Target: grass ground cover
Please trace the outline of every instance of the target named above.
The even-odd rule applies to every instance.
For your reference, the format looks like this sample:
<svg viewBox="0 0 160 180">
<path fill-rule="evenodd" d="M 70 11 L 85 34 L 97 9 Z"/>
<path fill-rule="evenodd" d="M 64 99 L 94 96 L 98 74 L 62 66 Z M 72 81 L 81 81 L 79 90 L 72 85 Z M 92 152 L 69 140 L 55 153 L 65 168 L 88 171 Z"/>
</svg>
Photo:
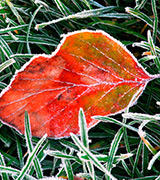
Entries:
<svg viewBox="0 0 160 180">
<path fill-rule="evenodd" d="M 81 108 L 79 112 L 79 119 L 81 130 L 80 138 L 72 134 L 70 138 L 64 139 L 49 139 L 45 136 L 40 139 L 32 136 L 30 131 L 29 116 L 27 112 L 25 114 L 26 129 L 25 136 L 21 135 L 15 130 L 1 123 L 0 126 L 0 171 L 1 179 L 44 179 L 47 177 L 56 177 L 67 178 L 71 180 L 77 176 L 88 179 L 143 179 L 145 180 L 160 179 L 159 151 L 160 147 L 160 127 L 159 123 L 160 117 L 159 113 L 160 105 L 160 79 L 156 79 L 149 83 L 136 104 L 121 114 L 110 117 L 94 117 L 102 121 L 88 132 L 86 129 L 85 115 Z M 45 0 L 41 1 L 27 0 L 0 0 L 0 89 L 3 90 L 9 83 L 15 73 L 15 71 L 19 69 L 33 56 L 41 53 L 50 54 L 55 50 L 61 39 L 61 35 L 77 30 L 86 29 L 96 30 L 97 29 L 103 30 L 122 42 L 133 53 L 144 68 L 151 74 L 156 74 L 160 73 L 160 63 L 159 59 L 160 55 L 160 32 L 158 18 L 159 16 L 160 2 L 155 0 L 141 0 L 137 1 L 131 0 L 104 0 L 100 1 L 96 0 L 53 0 L 49 1 Z"/>
</svg>

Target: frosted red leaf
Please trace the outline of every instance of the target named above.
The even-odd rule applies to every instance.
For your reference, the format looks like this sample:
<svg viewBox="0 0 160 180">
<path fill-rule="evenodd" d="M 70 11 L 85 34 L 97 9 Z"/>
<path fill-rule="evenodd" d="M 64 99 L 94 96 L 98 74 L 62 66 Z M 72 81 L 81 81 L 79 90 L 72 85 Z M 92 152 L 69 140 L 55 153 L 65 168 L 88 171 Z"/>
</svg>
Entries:
<svg viewBox="0 0 160 180">
<path fill-rule="evenodd" d="M 19 132 L 24 133 L 24 112 L 27 111 L 30 116 L 32 135 L 40 137 L 47 133 L 49 137 L 59 138 L 69 136 L 71 132 L 77 134 L 79 133 L 78 118 L 78 112 L 81 106 L 85 112 L 88 128 L 93 127 L 98 121 L 90 118 L 91 116 L 98 115 L 106 115 L 115 114 L 124 110 L 130 103 L 133 98 L 136 100 L 143 90 L 148 82 L 157 76 L 150 75 L 140 66 L 134 56 L 118 41 L 103 31 L 96 31 L 84 30 L 67 34 L 63 38 L 56 51 L 51 55 L 39 55 L 32 58 L 15 76 L 7 89 L 3 90 L 0 100 L 0 117 L 3 122 L 17 129 Z"/>
</svg>

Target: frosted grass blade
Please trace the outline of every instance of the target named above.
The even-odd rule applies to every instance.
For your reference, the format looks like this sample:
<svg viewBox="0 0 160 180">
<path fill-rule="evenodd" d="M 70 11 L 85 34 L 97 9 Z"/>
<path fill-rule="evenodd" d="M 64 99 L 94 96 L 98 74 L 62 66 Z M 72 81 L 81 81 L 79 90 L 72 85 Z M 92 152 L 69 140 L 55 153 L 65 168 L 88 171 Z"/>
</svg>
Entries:
<svg viewBox="0 0 160 180">
<path fill-rule="evenodd" d="M 148 56 L 143 57 L 137 61 L 141 62 L 139 63 L 142 63 L 148 61 L 152 59 L 155 59 L 157 57 L 155 56 L 150 55 Z"/>
<path fill-rule="evenodd" d="M 136 0 L 136 5 L 135 9 L 137 10 L 142 9 L 147 2 L 147 0 L 142 0 L 141 2 L 137 1 Z"/>
<path fill-rule="evenodd" d="M 97 17 L 101 17 L 112 18 L 118 18 L 116 19 L 126 18 L 127 19 L 131 17 L 131 16 L 126 13 L 105 13 L 107 14 L 97 15 Z"/>
<path fill-rule="evenodd" d="M 142 142 L 144 141 L 141 140 L 137 149 L 136 157 L 135 157 L 133 169 L 132 173 L 135 174 L 135 170 L 136 170 L 138 163 L 138 162 L 142 148 Z"/>
<path fill-rule="evenodd" d="M 80 130 L 81 140 L 84 146 L 88 149 L 89 147 L 88 137 L 88 133 L 86 121 L 84 113 L 82 107 L 79 112 L 79 117 L 78 115 L 79 119 L 79 124 Z"/>
<path fill-rule="evenodd" d="M 126 154 L 122 154 L 119 156 L 115 156 L 114 159 L 113 163 L 115 163 L 115 164 L 122 160 L 129 158 L 134 154 L 128 153 Z M 107 156 L 109 155 L 105 155 L 101 154 L 99 155 L 95 155 L 95 156 L 99 161 L 104 162 L 108 162 L 109 157 Z M 88 156 L 83 154 L 78 154 L 78 155 L 81 159 L 88 160 L 89 160 Z"/>
<path fill-rule="evenodd" d="M 12 75 L 10 74 L 12 73 L 7 73 L 1 76 L 0 77 L 0 81 L 2 81 Z"/>
<path fill-rule="evenodd" d="M 39 24 L 37 24 L 35 28 L 36 30 L 40 28 L 42 28 L 48 25 L 54 24 L 60 22 L 64 20 L 67 20 L 77 18 L 85 18 L 99 16 L 102 14 L 112 10 L 116 8 L 117 7 L 111 6 L 107 7 L 105 7 L 97 9 L 91 10 L 87 10 L 80 12 L 79 12 L 75 14 L 70 15 L 57 19 L 47 22 Z"/>
<path fill-rule="evenodd" d="M 149 155 L 148 150 L 144 143 L 143 142 L 142 156 L 142 172 L 144 175 L 145 177 L 148 173 L 147 166 L 148 166 L 149 160 Z"/>
<path fill-rule="evenodd" d="M 2 82 L 0 82 L 0 89 L 2 90 L 7 87 L 7 84 Z"/>
<path fill-rule="evenodd" d="M 115 119 L 109 117 L 101 116 L 92 116 L 93 119 L 100 120 L 106 122 L 114 123 L 123 127 L 125 127 L 129 129 L 138 133 L 138 129 L 131 126 L 123 123 Z"/>
<path fill-rule="evenodd" d="M 127 165 L 124 160 L 122 160 L 122 164 L 125 170 L 129 176 L 133 178 L 133 174 L 132 173 Z"/>
<path fill-rule="evenodd" d="M 29 36 L 29 39 L 28 37 L 30 44 L 39 44 L 37 45 L 41 44 L 44 45 L 53 46 L 53 47 L 57 46 L 58 42 L 58 39 L 55 38 L 51 39 L 48 37 L 42 36 L 44 35 L 37 34 L 33 37 L 34 36 Z M 15 36 L 19 39 L 15 42 L 20 43 L 25 43 L 26 45 L 26 36 L 24 35 L 17 35 Z M 14 43 L 15 41 L 8 35 L 1 35 L 2 38 L 8 43 Z M 14 55 L 13 53 L 12 55 Z"/>
<path fill-rule="evenodd" d="M 118 132 L 116 134 L 113 140 L 112 141 L 109 152 L 108 157 L 108 161 L 106 165 L 107 170 L 108 170 L 110 173 L 112 168 L 113 168 L 112 164 L 113 166 L 113 160 L 114 162 L 115 155 L 118 149 L 118 147 L 123 135 L 123 128 L 120 128 Z"/>
<path fill-rule="evenodd" d="M 116 178 L 111 175 L 108 171 L 107 169 L 106 171 L 106 169 L 98 160 L 87 148 L 83 146 L 83 145 L 77 137 L 72 133 L 71 132 L 71 136 L 76 145 L 80 148 L 80 150 L 84 152 L 89 158 L 97 168 L 98 168 L 111 178 L 111 179 L 116 180 Z"/>
<path fill-rule="evenodd" d="M 83 2 L 87 5 L 89 9 L 93 9 L 92 8 L 88 1 L 87 0 L 83 0 Z"/>
<path fill-rule="evenodd" d="M 11 57 L 15 58 L 14 57 L 27 58 L 31 58 L 35 55 L 33 54 L 14 54 L 9 57 L 13 58 Z"/>
<path fill-rule="evenodd" d="M 9 59 L 10 59 L 10 55 L 14 54 L 13 53 L 12 51 L 5 40 L 1 37 L 3 36 L 0 36 L 0 45 L 2 50 L 7 57 Z"/>
<path fill-rule="evenodd" d="M 74 160 L 81 164 L 82 164 L 81 160 L 79 160 L 76 156 L 65 154 L 59 151 L 45 150 L 44 151 L 45 154 L 59 158 L 69 159 L 70 160 Z"/>
<path fill-rule="evenodd" d="M 134 42 L 133 47 L 136 46 L 149 50 L 150 50 L 150 44 L 149 43 L 145 41 L 141 41 L 140 43 L 135 43 Z M 160 53 L 160 48 L 156 46 L 155 45 L 155 49 L 156 53 Z"/>
<path fill-rule="evenodd" d="M 156 58 L 154 60 L 155 63 L 159 71 L 160 71 L 160 62 L 156 52 L 155 47 L 153 40 L 151 36 L 151 32 L 149 31 L 148 30 L 148 34 L 147 38 L 148 36 L 148 41 L 150 46 L 150 50 L 152 55 L 156 56 Z"/>
<path fill-rule="evenodd" d="M 125 118 L 133 119 L 141 121 L 150 120 L 151 121 L 155 121 L 160 120 L 160 117 L 156 115 L 141 114 L 139 113 L 124 113 L 121 115 Z"/>
<path fill-rule="evenodd" d="M 128 7 L 126 8 L 126 12 L 127 12 L 136 17 L 139 19 L 140 19 L 146 23 L 152 28 L 154 26 L 154 22 L 152 21 L 150 17 L 149 17 L 145 14 L 141 12 L 138 10 Z M 157 33 L 159 33 L 160 35 L 160 30 L 158 29 L 157 28 Z"/>
<path fill-rule="evenodd" d="M 66 159 L 63 159 L 62 161 L 64 166 L 65 172 L 66 170 L 67 178 L 70 180 L 74 180 L 74 177 L 72 167 L 70 161 Z"/>
<path fill-rule="evenodd" d="M 22 180 L 24 176 L 25 176 L 31 165 L 33 161 L 34 160 L 37 153 L 40 148 L 45 140 L 46 140 L 47 136 L 47 134 L 45 134 L 39 141 L 36 145 L 33 150 L 29 155 L 27 159 L 26 163 L 22 169 L 17 179 L 18 180 Z"/>
<path fill-rule="evenodd" d="M 1 174 L 2 180 L 9 180 L 9 177 L 7 173 L 3 173 Z M 5 163 L 4 159 L 1 153 L 0 154 L 0 165 L 5 166 L 6 166 Z"/>
<path fill-rule="evenodd" d="M 158 24 L 158 17 L 157 12 L 156 1 L 155 0 L 151 0 L 153 15 L 154 13 L 154 20 L 153 33 L 153 39 L 154 45 L 156 43 L 156 39 Z"/>
<path fill-rule="evenodd" d="M 1 35 L 0 38 L 0 47 L 2 51 L 9 60 L 10 58 L 10 57 L 13 53 L 11 49 L 7 43 L 2 37 Z M 14 67 L 17 69 L 21 68 L 20 67 L 19 63 L 15 61 L 17 60 L 13 59 L 15 60 Z"/>
<path fill-rule="evenodd" d="M 151 169 L 154 163 L 160 156 L 160 151 L 158 152 L 153 156 L 148 165 L 148 170 L 152 170 Z"/>
<path fill-rule="evenodd" d="M 11 145 L 11 141 L 6 137 L 5 137 L 0 134 L 0 140 L 4 143 L 6 147 L 9 147 Z"/>
<path fill-rule="evenodd" d="M 130 144 L 129 143 L 129 139 L 127 134 L 127 130 L 125 126 L 124 127 L 123 129 L 124 133 L 124 142 L 126 149 L 128 153 L 131 153 Z M 130 157 L 129 160 L 132 168 L 134 166 L 134 162 L 133 157 Z M 137 167 L 135 170 L 136 175 L 139 177 L 141 177 L 141 174 L 139 170 L 138 169 Z M 126 120 L 124 117 L 123 119 L 126 124 Z M 131 123 L 132 124 L 134 124 L 133 120 Z M 129 169 L 128 174 L 130 171 Z M 132 175 L 131 178 L 133 175 L 132 173 Z M 126 170 L 128 170 L 127 168 Z M 138 134 L 138 131 L 137 132 Z M 125 167 L 125 164 L 124 165 Z"/>
<path fill-rule="evenodd" d="M 88 150 L 89 148 L 89 143 L 88 136 L 88 132 L 86 120 L 83 109 L 81 107 L 79 111 L 79 117 L 78 115 L 79 121 L 80 133 L 82 144 L 83 142 L 84 148 L 85 146 Z M 88 167 L 90 174 L 93 180 L 95 180 L 96 179 L 95 174 L 94 168 L 92 162 L 88 162 L 90 161 L 86 162 L 87 167 Z M 82 161 L 83 165 L 84 172 L 86 171 L 85 164 L 85 162 Z"/>
<path fill-rule="evenodd" d="M 21 146 L 19 137 L 16 135 L 15 134 L 16 139 L 17 151 L 18 156 L 20 163 L 20 167 L 21 169 L 24 165 L 24 160 L 22 151 L 22 147 Z"/>
<path fill-rule="evenodd" d="M 160 176 L 159 176 L 154 180 L 160 180 Z"/>
<path fill-rule="evenodd" d="M 6 2 L 14 14 L 17 18 L 18 22 L 23 25 L 25 24 L 25 23 L 22 18 L 19 14 L 17 10 L 11 2 L 10 0 L 6 0 Z"/>
<path fill-rule="evenodd" d="M 20 174 L 20 171 L 14 168 L 8 167 L 7 167 L 0 165 L 0 173 L 5 173 L 9 174 L 16 175 Z M 31 180 L 37 180 L 37 179 L 27 174 L 25 175 L 26 177 L 27 178 Z M 21 180 L 22 180 L 22 179 L 21 178 Z"/>
<path fill-rule="evenodd" d="M 13 31 L 17 30 L 22 29 L 28 26 L 28 24 L 24 24 L 26 25 L 21 25 L 13 27 L 9 27 L 2 29 L 0 29 L 0 34 L 1 34 Z"/>
<path fill-rule="evenodd" d="M 11 59 L 4 62 L 5 63 L 0 64 L 0 72 L 1 72 L 8 67 L 14 63 L 15 63 L 15 60 L 13 59 Z"/>
<path fill-rule="evenodd" d="M 31 26 L 36 15 L 42 6 L 42 5 L 38 7 L 33 14 L 29 24 L 27 32 L 26 41 L 27 45 L 28 53 L 31 54 L 31 51 L 29 45 L 29 38 L 28 40 L 29 37 Z"/>
<path fill-rule="evenodd" d="M 25 135 L 27 147 L 28 147 L 29 155 L 32 153 L 33 149 L 32 140 L 31 141 L 32 136 L 31 132 L 30 123 L 29 116 L 27 112 L 25 112 Z M 38 179 L 43 178 L 43 174 L 42 170 L 41 165 L 37 157 L 35 155 L 35 159 L 33 161 L 34 165 L 37 175 L 37 177 L 40 178 Z"/>
</svg>

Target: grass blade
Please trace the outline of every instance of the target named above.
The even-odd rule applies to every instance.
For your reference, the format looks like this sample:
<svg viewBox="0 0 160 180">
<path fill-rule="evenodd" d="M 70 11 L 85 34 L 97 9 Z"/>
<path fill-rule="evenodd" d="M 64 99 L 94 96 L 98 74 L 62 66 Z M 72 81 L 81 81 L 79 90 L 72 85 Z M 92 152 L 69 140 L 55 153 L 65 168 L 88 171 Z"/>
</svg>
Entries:
<svg viewBox="0 0 160 180">
<path fill-rule="evenodd" d="M 65 20 L 73 19 L 78 18 L 76 19 L 81 18 L 79 19 L 84 18 L 93 17 L 100 16 L 102 14 L 112 10 L 116 8 L 113 6 L 108 6 L 110 7 L 106 7 L 92 10 L 87 10 L 80 12 L 79 12 L 75 14 L 69 15 L 58 19 L 43 23 L 39 24 L 36 25 L 35 29 L 38 30 L 40 28 L 42 28 L 48 25 L 54 24 Z"/>
<path fill-rule="evenodd" d="M 134 154 L 128 153 L 126 154 L 122 154 L 119 156 L 115 156 L 114 159 L 113 163 L 115 164 L 119 162 L 121 160 L 127 159 L 128 158 L 132 156 Z M 95 155 L 95 156 L 99 161 L 104 162 L 108 162 L 109 156 L 105 155 L 101 154 L 103 155 Z M 88 156 L 83 154 L 78 154 L 80 158 L 85 160 L 89 160 Z"/>
<path fill-rule="evenodd" d="M 70 160 L 74 160 L 81 164 L 82 164 L 81 160 L 80 160 L 75 156 L 70 155 L 66 154 L 63 153 L 59 151 L 45 150 L 44 152 L 45 154 L 59 158 L 70 159 Z"/>
<path fill-rule="evenodd" d="M 142 0 L 139 4 L 138 2 L 140 1 L 136 1 L 136 5 L 135 9 L 140 10 L 138 9 L 142 9 L 147 2 L 147 0 Z"/>
<path fill-rule="evenodd" d="M 12 51 L 5 40 L 1 37 L 3 36 L 0 36 L 0 45 L 2 50 L 7 57 L 9 59 L 10 59 L 10 55 L 14 54 L 13 53 Z"/>
<path fill-rule="evenodd" d="M 31 54 L 31 51 L 29 45 L 29 39 L 28 41 L 29 36 L 32 23 L 36 15 L 42 6 L 42 5 L 38 7 L 33 14 L 29 24 L 27 32 L 26 41 L 27 45 L 28 53 Z"/>
<path fill-rule="evenodd" d="M 151 19 L 151 18 L 147 16 L 147 15 L 143 13 L 138 10 L 128 7 L 126 8 L 126 12 L 127 12 L 136 17 L 139 19 L 140 19 L 146 23 L 152 28 L 154 27 L 154 23 Z M 159 33 L 160 35 L 160 30 L 158 29 L 157 28 L 157 33 Z"/>
<path fill-rule="evenodd" d="M 17 18 L 18 22 L 23 25 L 24 23 L 25 25 L 25 23 L 22 18 L 19 14 L 17 10 L 14 6 L 10 1 L 11 0 L 6 0 L 7 5 L 9 6 L 13 13 Z"/>
<path fill-rule="evenodd" d="M 3 173 L 1 174 L 2 180 L 9 180 L 9 177 L 7 173 Z M 5 162 L 3 157 L 1 153 L 0 154 L 0 165 L 5 166 Z"/>
<path fill-rule="evenodd" d="M 154 155 L 150 161 L 148 165 L 148 170 L 152 170 L 151 169 L 154 163 L 160 156 L 160 151 Z"/>
<path fill-rule="evenodd" d="M 127 131 L 126 127 L 123 128 L 124 134 L 124 142 L 126 149 L 128 153 L 131 153 L 131 150 L 129 140 L 127 133 Z M 129 158 L 130 164 L 133 168 L 134 165 L 134 162 L 133 157 L 131 157 Z M 141 174 L 139 170 L 137 169 L 139 168 L 135 168 L 135 172 L 138 177 L 141 177 Z M 127 173 L 131 174 L 130 173 L 130 170 L 128 168 L 126 169 Z M 128 119 L 123 118 L 123 122 L 126 123 L 126 120 Z M 133 174 L 130 176 L 132 177 L 135 175 Z"/>
<path fill-rule="evenodd" d="M 61 14 L 62 12 L 64 16 L 65 14 L 65 16 L 69 14 L 71 14 L 71 13 L 67 7 L 60 1 L 62 0 L 55 0 L 55 2 L 57 6 L 61 12 Z"/>
<path fill-rule="evenodd" d="M 80 141 L 75 135 L 71 133 L 71 136 L 76 145 L 78 146 L 80 150 L 84 152 L 93 163 L 93 164 L 107 175 L 112 179 L 115 180 L 117 179 L 111 175 L 109 171 L 108 173 L 108 169 L 107 171 L 106 169 L 98 160 L 89 150 L 85 147 L 84 146 Z"/>
<path fill-rule="evenodd" d="M 10 58 L 14 57 L 12 58 L 16 57 L 27 58 L 31 58 L 35 55 L 33 54 L 15 54 L 10 56 L 12 57 Z"/>
<path fill-rule="evenodd" d="M 86 121 L 84 113 L 82 107 L 79 112 L 79 117 L 78 115 L 79 120 L 79 124 L 80 130 L 81 140 L 84 146 L 88 149 L 89 147 L 88 137 L 88 133 Z"/>
<path fill-rule="evenodd" d="M 0 64 L 0 72 L 1 72 L 6 68 L 13 64 L 14 62 L 15 64 L 15 60 L 14 59 L 10 59 L 10 60 L 3 62 L 5 63 Z"/>
<path fill-rule="evenodd" d="M 38 45 L 40 44 L 45 45 L 52 46 L 56 47 L 57 46 L 59 41 L 57 40 L 59 39 L 53 38 L 51 40 L 51 38 L 43 36 L 43 35 L 36 34 L 33 36 L 29 36 L 29 39 L 28 37 L 30 44 L 38 44 Z M 26 45 L 26 36 L 22 35 L 19 35 L 15 36 L 19 39 L 16 42 L 18 43 L 25 43 Z M 15 43 L 15 42 L 9 35 L 2 35 L 1 37 L 8 43 Z"/>
<path fill-rule="evenodd" d="M 20 163 L 20 167 L 21 169 L 24 165 L 24 160 L 22 152 L 22 149 L 19 138 L 17 135 L 15 135 L 16 139 L 17 148 L 17 152 Z"/>
<path fill-rule="evenodd" d="M 144 143 L 143 144 L 143 148 L 142 161 L 142 172 L 144 176 L 147 176 L 148 174 L 147 165 L 148 167 L 149 159 L 149 155 L 148 150 Z"/>
<path fill-rule="evenodd" d="M 139 127 L 139 132 L 138 133 L 140 137 L 143 141 L 150 152 L 154 155 L 157 153 L 156 149 L 152 146 L 150 142 L 145 138 L 146 134 L 142 129 L 142 128 L 147 122 L 143 122 Z M 142 124 L 142 127 L 141 126 Z"/>
<path fill-rule="evenodd" d="M 33 149 L 33 147 L 31 139 L 32 135 L 31 134 L 30 122 L 28 113 L 26 111 L 25 113 L 25 135 L 27 147 L 28 147 L 29 155 L 32 153 Z M 39 179 L 43 177 L 43 174 L 41 166 L 39 161 L 37 157 L 35 157 L 35 159 L 33 161 L 34 165 L 37 175 L 37 176 Z"/>
<path fill-rule="evenodd" d="M 153 39 L 154 45 L 156 43 L 156 39 L 158 24 L 158 18 L 156 5 L 156 1 L 155 0 L 151 0 L 153 15 L 154 13 L 154 19 L 153 32 Z"/>
<path fill-rule="evenodd" d="M 84 113 L 82 107 L 79 112 L 79 117 L 78 115 L 79 121 L 80 133 L 82 144 L 83 142 L 84 148 L 85 146 L 88 150 L 89 148 L 88 132 L 87 125 Z M 94 168 L 92 163 L 88 161 L 89 162 L 86 162 L 88 168 L 91 176 L 93 180 L 95 180 L 96 179 L 95 174 Z M 84 172 L 86 171 L 85 164 L 82 160 Z"/>
<path fill-rule="evenodd" d="M 151 175 L 152 176 L 148 176 L 136 178 L 132 179 L 133 180 L 154 180 L 158 177 L 157 176 Z"/>
<path fill-rule="evenodd" d="M 160 180 L 160 176 L 159 176 L 154 180 Z"/>
<path fill-rule="evenodd" d="M 123 113 L 122 115 L 124 118 L 133 119 L 141 121 L 147 121 L 145 120 L 155 121 L 160 120 L 160 117 L 156 115 L 141 114 L 139 113 Z"/>
<path fill-rule="evenodd" d="M 74 180 L 74 177 L 72 167 L 70 161 L 66 159 L 63 159 L 62 161 L 64 166 L 65 172 L 66 170 L 67 178 L 70 180 Z"/>
<path fill-rule="evenodd" d="M 17 30 L 22 29 L 28 26 L 28 24 L 24 24 L 26 25 L 21 25 L 13 27 L 9 27 L 2 29 L 0 29 L 0 34 L 9 32 Z"/>
<path fill-rule="evenodd" d="M 10 57 L 13 53 L 11 49 L 8 45 L 6 41 L 1 37 L 3 36 L 0 36 L 0 46 L 2 51 L 9 60 L 10 58 Z M 16 69 L 19 69 L 20 67 L 19 63 L 15 61 L 17 60 L 13 59 L 15 60 L 14 64 L 13 64 Z"/>
<path fill-rule="evenodd" d="M 2 90 L 7 87 L 7 84 L 2 82 L 0 82 L 0 89 Z"/>
<path fill-rule="evenodd" d="M 108 157 L 109 155 L 108 161 L 106 165 L 107 170 L 108 170 L 110 173 L 112 168 L 113 168 L 112 164 L 113 166 L 113 160 L 114 162 L 115 155 L 117 151 L 118 147 L 123 135 L 123 128 L 120 128 L 116 135 L 115 136 L 112 142 L 110 148 L 109 153 Z"/>
<path fill-rule="evenodd" d="M 47 134 L 45 134 L 39 141 L 36 145 L 33 150 L 29 155 L 27 159 L 26 163 L 22 169 L 18 177 L 17 176 L 17 180 L 22 180 L 26 174 L 32 164 L 33 160 L 34 160 L 37 153 L 40 148 L 45 140 L 46 140 L 47 136 Z"/>
<path fill-rule="evenodd" d="M 14 168 L 2 166 L 0 164 L 0 173 L 5 173 L 15 175 L 20 174 L 20 171 Z M 37 179 L 27 174 L 26 173 L 26 178 L 32 180 L 37 180 Z"/>
<path fill-rule="evenodd" d="M 133 47 L 136 46 L 146 49 L 149 51 L 150 51 L 150 44 L 149 43 L 145 41 L 141 41 L 140 43 L 135 43 L 134 42 Z M 160 48 L 156 46 L 155 45 L 155 50 L 158 55 L 160 52 Z"/>
<path fill-rule="evenodd" d="M 109 117 L 103 116 L 93 116 L 91 117 L 97 120 L 100 120 L 106 122 L 114 123 L 123 127 L 125 127 L 129 129 L 138 133 L 138 129 L 131 126 L 123 123 L 115 119 Z"/>
<path fill-rule="evenodd" d="M 91 6 L 87 0 L 83 0 L 83 1 L 87 6 L 90 10 L 91 9 L 93 8 Z"/>
<path fill-rule="evenodd" d="M 150 46 L 150 50 L 152 55 L 156 56 L 156 59 L 155 57 L 154 61 L 158 69 L 159 72 L 160 70 L 160 62 L 156 52 L 154 43 L 152 38 L 151 35 L 150 31 L 148 31 L 148 41 Z"/>
<path fill-rule="evenodd" d="M 0 77 L 0 81 L 2 81 L 9 77 L 10 75 L 11 77 L 11 73 L 7 73 L 1 76 Z"/>
<path fill-rule="evenodd" d="M 137 167 L 139 158 L 140 157 L 140 153 L 142 149 L 142 145 L 143 143 L 142 142 L 144 141 L 141 140 L 138 147 L 136 155 L 134 162 L 133 171 L 132 173 L 135 174 L 135 171 Z"/>
<path fill-rule="evenodd" d="M 125 170 L 130 177 L 133 177 L 133 175 L 129 168 L 125 162 L 126 161 L 122 160 L 122 164 Z"/>
<path fill-rule="evenodd" d="M 9 147 L 11 144 L 11 140 L 6 137 L 5 137 L 0 134 L 0 140 L 4 143 L 6 147 Z"/>
</svg>

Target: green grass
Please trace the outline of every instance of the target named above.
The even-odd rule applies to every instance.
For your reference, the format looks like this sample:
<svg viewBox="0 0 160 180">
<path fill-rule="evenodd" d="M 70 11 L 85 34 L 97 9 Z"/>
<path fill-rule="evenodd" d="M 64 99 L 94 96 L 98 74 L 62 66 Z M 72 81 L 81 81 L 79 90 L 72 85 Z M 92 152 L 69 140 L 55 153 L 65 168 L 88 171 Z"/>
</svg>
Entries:
<svg viewBox="0 0 160 180">
<path fill-rule="evenodd" d="M 0 176 L 2 180 L 15 179 L 42 179 L 46 177 L 67 177 L 72 180 L 75 175 L 89 179 L 95 179 L 99 180 L 106 179 L 141 179 L 145 180 L 160 179 L 160 127 L 159 123 L 160 117 L 160 79 L 156 79 L 150 82 L 136 104 L 129 109 L 124 113 L 111 117 L 103 117 L 101 116 L 93 117 L 102 121 L 88 132 L 86 129 L 85 114 L 81 108 L 79 112 L 79 121 L 81 129 L 81 134 L 80 138 L 72 134 L 70 138 L 57 140 L 44 137 L 40 139 L 31 136 L 29 121 L 29 115 L 25 112 L 25 135 L 21 135 L 15 130 L 1 123 L 0 124 Z M 20 69 L 33 55 L 43 53 L 50 54 L 55 50 L 61 39 L 61 35 L 72 31 L 84 29 L 100 29 L 108 33 L 126 45 L 129 50 L 133 53 L 144 68 L 151 74 L 155 74 L 160 73 L 160 30 L 158 26 L 158 21 L 160 5 L 160 1 L 150 0 L 100 0 L 45 0 L 41 1 L 27 0 L 0 0 L 0 90 L 4 89 L 8 85 L 16 70 Z M 141 56 L 145 52 L 150 52 L 152 56 Z"/>
</svg>

